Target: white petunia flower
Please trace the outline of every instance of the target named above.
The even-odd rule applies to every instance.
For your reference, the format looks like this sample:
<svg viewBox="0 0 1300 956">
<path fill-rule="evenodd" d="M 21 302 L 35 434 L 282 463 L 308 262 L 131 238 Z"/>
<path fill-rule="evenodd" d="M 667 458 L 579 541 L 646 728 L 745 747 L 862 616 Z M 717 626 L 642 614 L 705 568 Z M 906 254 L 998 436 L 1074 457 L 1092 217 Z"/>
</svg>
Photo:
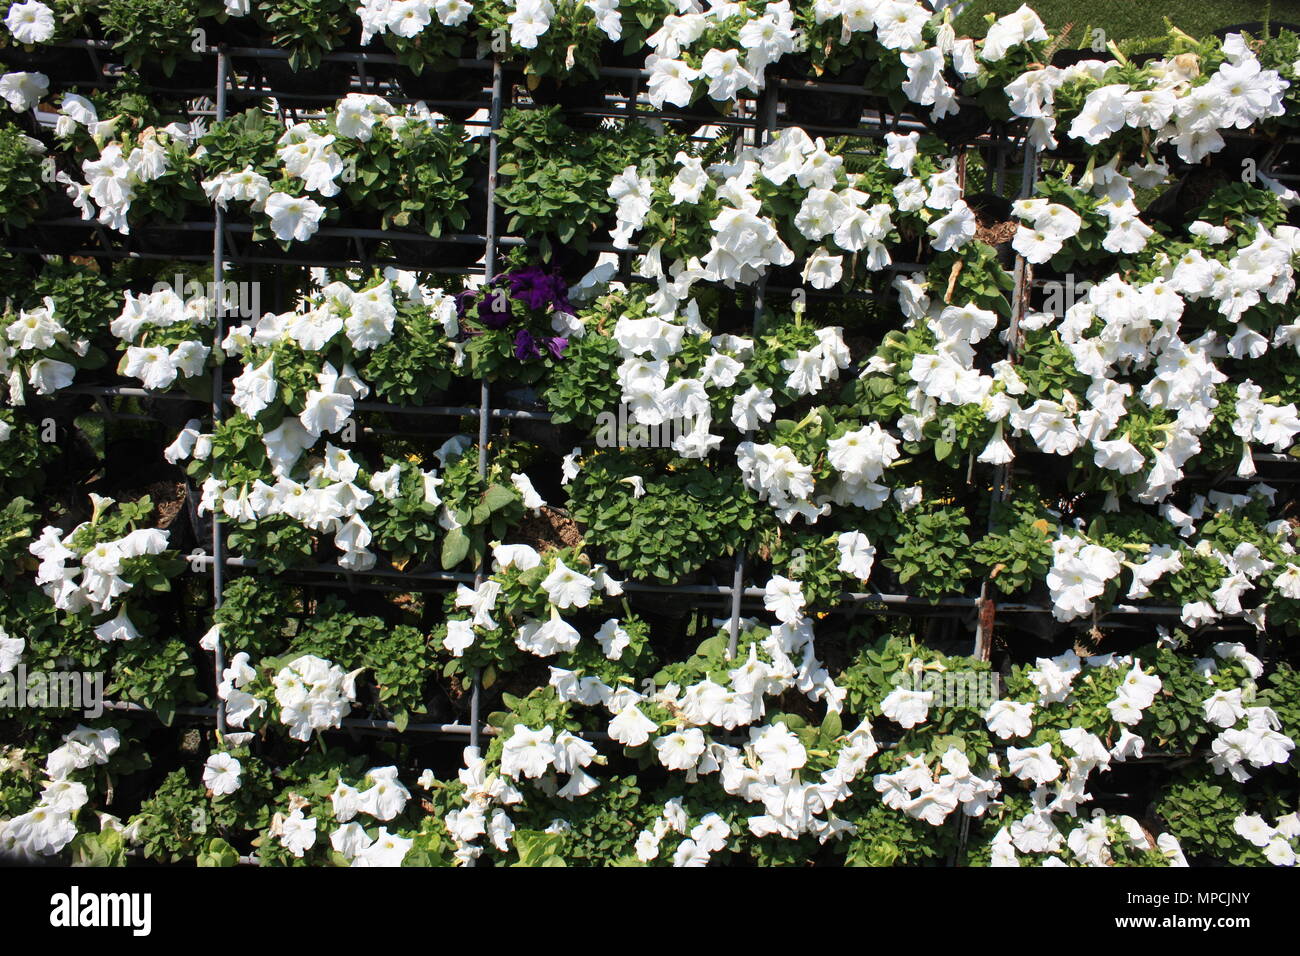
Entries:
<svg viewBox="0 0 1300 956">
<path fill-rule="evenodd" d="M 281 192 L 274 192 L 268 196 L 265 205 L 265 212 L 270 217 L 272 230 L 277 238 L 282 241 L 306 241 L 316 233 L 319 223 L 326 211 L 323 206 L 306 197 L 293 197 Z"/>
<path fill-rule="evenodd" d="M 238 759 L 226 753 L 215 753 L 208 757 L 203 774 L 203 784 L 217 796 L 228 795 L 237 791 L 241 782 L 241 765 Z"/>
</svg>

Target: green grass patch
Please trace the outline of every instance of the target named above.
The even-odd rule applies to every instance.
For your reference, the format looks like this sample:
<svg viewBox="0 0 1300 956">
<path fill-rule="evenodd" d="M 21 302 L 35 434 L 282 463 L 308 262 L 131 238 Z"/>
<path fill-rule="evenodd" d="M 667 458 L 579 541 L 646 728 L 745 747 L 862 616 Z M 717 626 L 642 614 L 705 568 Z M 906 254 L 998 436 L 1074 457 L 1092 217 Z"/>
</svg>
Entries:
<svg viewBox="0 0 1300 956">
<path fill-rule="evenodd" d="M 1040 16 L 1053 36 L 1069 22 L 1075 25 L 1065 46 L 1075 48 L 1089 46 L 1093 28 L 1104 28 L 1108 39 L 1116 41 L 1139 41 L 1166 35 L 1166 16 L 1180 29 L 1195 37 L 1203 37 L 1221 28 L 1243 23 L 1274 20 L 1280 23 L 1300 23 L 1300 0 L 1035 0 L 1028 0 L 1029 4 Z M 984 35 L 984 16 L 991 13 L 1000 16 L 1014 12 L 1023 0 L 972 0 L 955 22 L 958 35 Z"/>
</svg>

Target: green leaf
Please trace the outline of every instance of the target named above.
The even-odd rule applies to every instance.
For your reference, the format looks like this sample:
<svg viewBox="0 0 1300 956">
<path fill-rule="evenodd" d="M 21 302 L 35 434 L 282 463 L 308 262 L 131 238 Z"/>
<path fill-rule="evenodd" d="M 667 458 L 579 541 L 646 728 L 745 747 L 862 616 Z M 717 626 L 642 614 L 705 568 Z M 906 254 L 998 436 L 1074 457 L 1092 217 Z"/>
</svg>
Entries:
<svg viewBox="0 0 1300 956">
<path fill-rule="evenodd" d="M 563 835 L 536 831 L 522 831 L 515 832 L 513 841 L 520 858 L 512 867 L 563 867 L 568 866 L 558 853 L 563 843 Z"/>
<path fill-rule="evenodd" d="M 460 564 L 468 554 L 470 547 L 470 539 L 463 529 L 458 528 L 449 532 L 444 539 L 441 551 L 441 563 L 443 570 L 449 570 Z"/>
<path fill-rule="evenodd" d="M 513 488 L 499 484 L 494 484 L 487 490 L 484 501 L 491 513 L 515 503 L 517 493 Z"/>
<path fill-rule="evenodd" d="M 176 708 L 175 701 L 169 700 L 154 701 L 153 708 L 155 714 L 163 726 L 170 727 L 175 718 Z"/>
<path fill-rule="evenodd" d="M 235 867 L 238 863 L 238 854 L 232 846 L 220 837 L 210 840 L 205 849 L 198 854 L 196 862 L 197 867 Z"/>
<path fill-rule="evenodd" d="M 78 867 L 120 867 L 126 864 L 124 841 L 120 832 L 110 829 L 97 834 L 84 833 L 78 834 L 71 844 L 72 858 L 72 865 Z"/>
</svg>

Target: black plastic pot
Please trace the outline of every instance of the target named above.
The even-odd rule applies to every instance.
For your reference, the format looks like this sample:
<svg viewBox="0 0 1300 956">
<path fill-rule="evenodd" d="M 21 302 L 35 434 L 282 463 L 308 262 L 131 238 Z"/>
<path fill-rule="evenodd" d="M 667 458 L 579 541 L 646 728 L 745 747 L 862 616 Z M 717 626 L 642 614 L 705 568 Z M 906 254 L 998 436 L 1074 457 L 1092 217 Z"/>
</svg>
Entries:
<svg viewBox="0 0 1300 956">
<path fill-rule="evenodd" d="M 606 96 L 610 94 L 625 98 L 631 94 L 633 79 L 626 77 L 592 76 L 584 72 L 574 72 L 563 77 L 527 76 L 519 67 L 510 67 L 506 72 L 506 80 L 519 90 L 527 92 L 534 103 L 540 106 L 559 107 L 567 124 L 574 129 L 594 129 L 599 127 L 604 117 L 600 114 L 618 111 L 625 104 L 619 103 L 611 104 L 606 102 Z"/>
<path fill-rule="evenodd" d="M 164 95 L 173 96 L 178 95 L 173 91 L 206 91 L 207 95 L 214 95 L 217 81 L 215 60 L 211 58 L 177 60 L 170 75 L 165 72 L 160 62 L 145 62 L 140 65 L 139 72 L 142 79 L 149 85 Z"/>
<path fill-rule="evenodd" d="M 1180 231 L 1195 218 L 1195 214 L 1204 204 L 1215 190 L 1231 181 L 1240 181 L 1241 161 L 1236 162 L 1236 175 L 1232 176 L 1230 159 L 1227 168 L 1216 161 L 1210 166 L 1193 166 L 1181 175 L 1151 203 L 1143 213 L 1143 218 L 1149 223 L 1162 223 L 1176 231 Z"/>
<path fill-rule="evenodd" d="M 968 206 L 976 215 L 981 224 L 990 225 L 1011 220 L 1012 216 L 1012 202 L 999 194 L 988 192 L 968 193 L 964 198 Z"/>
<path fill-rule="evenodd" d="M 28 51 L 17 45 L 0 48 L 0 61 L 6 65 L 9 71 L 40 72 L 48 77 L 53 88 L 92 83 L 100 78 L 87 52 L 83 50 L 51 50 L 38 48 Z"/>
<path fill-rule="evenodd" d="M 1263 170 L 1270 153 L 1276 144 L 1274 140 L 1261 136 L 1234 135 L 1232 131 L 1225 131 L 1223 148 L 1207 157 L 1208 164 L 1211 168 L 1222 171 L 1226 176 L 1240 180 L 1247 167 L 1249 161 L 1253 161 L 1256 170 Z"/>
<path fill-rule="evenodd" d="M 795 289 L 805 287 L 802 274 L 803 260 L 798 258 L 795 263 L 787 266 L 770 266 L 767 273 L 767 288 Z M 782 299 L 769 293 L 766 299 L 769 307 L 777 305 Z"/>
<path fill-rule="evenodd" d="M 332 221 L 323 221 L 321 226 L 349 229 L 365 229 L 372 230 L 381 228 L 380 216 L 378 212 L 367 208 L 354 206 L 347 203 L 343 193 L 339 195 L 338 202 L 338 218 Z"/>
<path fill-rule="evenodd" d="M 574 129 L 594 129 L 600 126 L 603 117 L 597 114 L 609 111 L 605 98 L 611 80 L 596 78 L 588 78 L 572 82 L 564 82 L 548 77 L 542 77 L 530 92 L 533 102 L 543 106 L 557 106 L 563 111 L 566 123 Z"/>
<path fill-rule="evenodd" d="M 793 123 L 803 126 L 840 128 L 858 128 L 869 98 L 864 88 L 861 94 L 825 90 L 790 88 L 784 94 L 787 117 Z M 863 87 L 868 73 L 868 63 L 862 60 L 856 61 L 838 71 L 814 75 L 808 56 L 793 57 L 781 60 L 783 66 L 788 62 L 788 68 L 782 69 L 780 74 L 791 80 L 805 80 L 841 85 Z"/>
<path fill-rule="evenodd" d="M 1066 48 L 1057 50 L 1050 59 L 1050 66 L 1064 69 L 1089 60 L 1100 60 L 1104 61 L 1114 59 L 1113 55 L 1108 51 L 1097 52 L 1089 47 L 1081 48 Z"/>
<path fill-rule="evenodd" d="M 425 101 L 431 109 L 459 122 L 463 122 L 479 111 L 490 106 L 490 99 L 485 89 L 489 82 L 488 75 L 482 71 L 474 69 L 461 69 L 453 67 L 443 70 L 427 67 L 418 75 L 403 69 L 398 72 L 397 81 L 404 96 Z M 451 105 L 462 102 L 467 105 Z"/>
<path fill-rule="evenodd" d="M 4 63 L 9 71 L 42 72 L 53 78 L 52 69 L 56 64 L 50 61 L 61 58 L 51 57 L 48 52 L 44 52 L 38 47 L 29 50 L 20 45 L 13 44 L 0 47 L 0 62 Z M 78 54 L 82 59 L 86 59 L 85 54 Z M 69 50 L 68 59 L 73 59 Z"/>
<path fill-rule="evenodd" d="M 295 71 L 290 67 L 287 59 L 270 58 L 258 59 L 258 65 L 265 83 L 272 91 L 282 106 L 302 108 L 329 108 L 348 87 L 352 72 L 346 64 L 334 62 L 323 63 L 314 69 Z"/>
<path fill-rule="evenodd" d="M 1154 52 L 1145 52 L 1131 55 L 1127 58 L 1130 64 L 1135 67 L 1141 67 L 1148 63 L 1158 60 L 1166 58 L 1166 54 Z"/>
<path fill-rule="evenodd" d="M 552 256 L 552 265 L 559 269 L 561 275 L 570 286 L 576 283 L 594 267 L 599 258 L 600 253 L 594 250 L 580 251 L 575 248 L 556 244 Z M 606 232 L 597 231 L 591 241 L 603 241 L 606 237 Z M 602 228 L 608 225 L 602 222 Z"/>
<path fill-rule="evenodd" d="M 592 437 L 591 433 L 571 425 L 555 426 L 545 422 L 523 419 L 510 422 L 511 439 L 535 445 L 556 459 L 566 456 L 575 446 Z M 561 468 L 557 467 L 543 468 L 533 480 L 536 490 L 547 502 L 563 502 L 568 494 L 563 484 Z"/>
<path fill-rule="evenodd" d="M 210 255 L 213 247 L 212 235 L 210 231 L 189 230 L 170 228 L 165 224 L 146 224 L 132 227 L 132 233 L 145 251 L 162 253 L 178 256 L 197 256 Z"/>
<path fill-rule="evenodd" d="M 316 234 L 310 239 L 304 242 L 292 242 L 286 251 L 273 237 L 258 245 L 254 254 L 260 257 L 277 260 L 281 259 L 302 262 L 306 261 L 331 263 L 351 260 L 355 259 L 355 247 L 351 238 L 329 234 L 329 230 L 337 227 L 338 223 L 323 219 Z"/>
<path fill-rule="evenodd" d="M 747 336 L 752 335 L 754 315 L 752 300 L 743 294 L 724 294 L 719 299 L 718 326 L 716 332 Z"/>
<path fill-rule="evenodd" d="M 958 146 L 969 144 L 991 129 L 991 121 L 983 110 L 971 106 L 938 120 L 930 119 L 928 110 L 923 110 L 923 120 L 932 133 L 951 145 Z"/>
<path fill-rule="evenodd" d="M 1270 37 L 1278 35 L 1283 29 L 1300 34 L 1300 24 L 1285 22 L 1270 21 L 1267 25 L 1260 21 L 1252 21 L 1228 26 L 1215 30 L 1213 35 L 1222 40 L 1232 33 L 1246 33 L 1257 39 L 1263 37 L 1267 34 Z"/>
<path fill-rule="evenodd" d="M 293 70 L 287 57 L 255 57 L 252 63 L 257 79 L 272 91 L 282 106 L 302 108 L 325 108 L 330 106 L 348 90 L 352 74 L 349 64 L 337 62 L 323 62 L 317 68 L 298 71 Z M 269 36 L 243 20 L 230 19 L 221 28 L 220 39 L 229 46 L 252 48 L 267 48 Z"/>
<path fill-rule="evenodd" d="M 406 71 L 398 64 L 368 60 L 363 63 L 356 64 L 355 71 L 360 82 L 363 72 L 365 79 L 360 84 L 363 91 L 380 93 L 384 91 L 371 89 L 377 84 L 387 84 L 397 89 L 399 75 Z M 360 46 L 356 52 L 366 55 L 374 54 L 391 55 L 392 51 L 386 46 L 380 38 L 374 37 L 366 44 Z"/>
<path fill-rule="evenodd" d="M 723 105 L 709 98 L 706 93 L 686 107 L 680 108 L 667 104 L 659 118 L 670 127 L 682 133 L 689 135 L 703 126 L 713 125 L 728 115 L 723 112 Z"/>
<path fill-rule="evenodd" d="M 44 211 L 41 218 L 31 225 L 27 231 L 35 245 L 47 253 L 65 255 L 91 244 L 90 224 L 84 225 L 57 226 L 47 224 L 52 220 L 80 218 L 80 213 L 61 187 L 44 192 Z"/>
<path fill-rule="evenodd" d="M 894 262 L 915 263 L 922 266 L 928 265 L 936 256 L 930 238 L 922 227 L 913 232 L 907 230 L 915 228 L 905 223 L 899 229 L 899 241 L 886 244 L 891 258 Z"/>
<path fill-rule="evenodd" d="M 74 227 L 49 225 L 38 222 L 30 228 L 31 244 L 37 247 L 44 253 L 56 255 L 69 255 L 90 245 L 89 234 L 85 230 Z M 17 240 L 21 243 L 21 237 Z"/>
<path fill-rule="evenodd" d="M 210 206 L 204 204 L 186 203 L 174 220 L 146 212 L 143 219 L 131 222 L 131 236 L 146 250 L 181 256 L 210 255 L 213 247 L 211 228 L 195 229 L 178 228 L 183 224 L 194 222 L 211 222 L 213 213 Z"/>
<path fill-rule="evenodd" d="M 625 51 L 625 44 L 622 40 L 617 42 L 606 39 L 602 42 L 599 55 L 599 62 L 602 67 L 613 67 L 635 69 L 645 69 L 646 52 L 644 45 L 636 47 L 630 53 Z"/>
<path fill-rule="evenodd" d="M 490 95 L 484 91 L 491 83 L 491 73 L 475 68 L 462 69 L 457 65 L 457 59 L 470 59 L 476 56 L 477 46 L 468 34 L 462 42 L 460 48 L 443 61 L 429 61 L 418 74 L 403 65 L 392 66 L 396 82 L 404 96 L 426 101 L 431 109 L 457 121 L 464 121 L 480 110 L 490 106 Z"/>
</svg>

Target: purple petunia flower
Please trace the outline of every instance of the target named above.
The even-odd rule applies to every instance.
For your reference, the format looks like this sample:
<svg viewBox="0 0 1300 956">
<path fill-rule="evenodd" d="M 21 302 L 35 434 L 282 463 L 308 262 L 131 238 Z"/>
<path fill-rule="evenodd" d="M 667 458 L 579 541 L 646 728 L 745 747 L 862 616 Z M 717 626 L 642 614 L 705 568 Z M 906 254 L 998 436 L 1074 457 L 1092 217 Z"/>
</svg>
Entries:
<svg viewBox="0 0 1300 956">
<path fill-rule="evenodd" d="M 551 278 L 538 267 L 529 267 L 513 271 L 507 275 L 510 286 L 511 297 L 524 303 L 531 310 L 542 310 L 554 300 L 555 290 Z"/>
<path fill-rule="evenodd" d="M 520 329 L 514 337 L 514 349 L 515 357 L 521 361 L 540 357 L 540 351 L 537 346 L 534 336 L 526 329 Z"/>
<path fill-rule="evenodd" d="M 503 329 L 511 322 L 513 317 L 508 302 L 503 302 L 504 309 L 494 308 L 500 290 L 490 290 L 477 307 L 478 320 L 489 329 Z"/>
<path fill-rule="evenodd" d="M 477 290 L 465 290 L 455 295 L 457 313 L 458 319 L 464 319 L 467 311 L 471 303 L 475 301 L 479 293 Z"/>
<path fill-rule="evenodd" d="M 570 314 L 576 312 L 567 297 L 567 285 L 557 269 L 547 271 L 537 265 L 511 271 L 496 278 L 486 287 L 456 294 L 457 315 L 462 319 L 467 318 L 489 329 L 498 330 L 505 329 L 514 322 L 515 316 L 508 306 L 509 300 L 520 301 L 531 311 L 551 311 Z M 541 338 L 522 329 L 514 337 L 515 354 L 520 360 L 541 357 L 543 346 L 557 358 L 561 357 L 567 345 L 567 337 Z M 474 335 L 472 327 L 466 331 Z"/>
<path fill-rule="evenodd" d="M 541 267 L 531 266 L 513 271 L 507 275 L 510 284 L 511 296 L 533 310 L 545 310 L 548 306 L 556 311 L 572 314 L 574 310 L 567 297 L 567 284 L 556 268 L 545 272 Z"/>
</svg>

